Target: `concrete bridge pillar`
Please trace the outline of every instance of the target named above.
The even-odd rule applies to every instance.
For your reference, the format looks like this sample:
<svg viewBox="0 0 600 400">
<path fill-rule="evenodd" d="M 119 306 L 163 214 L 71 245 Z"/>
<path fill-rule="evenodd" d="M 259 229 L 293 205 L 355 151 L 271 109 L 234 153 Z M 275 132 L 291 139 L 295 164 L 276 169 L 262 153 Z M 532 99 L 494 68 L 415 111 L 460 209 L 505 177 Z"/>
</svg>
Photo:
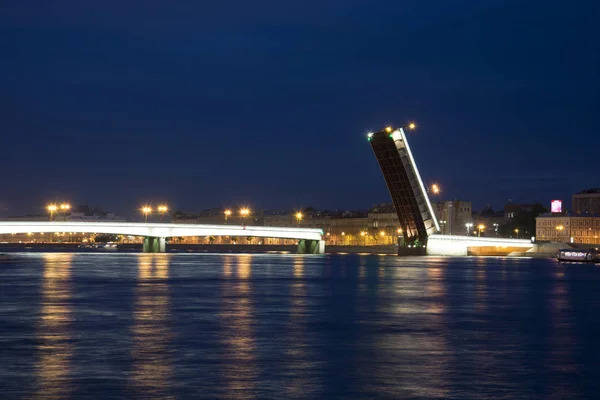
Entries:
<svg viewBox="0 0 600 400">
<path fill-rule="evenodd" d="M 166 250 L 166 241 L 164 237 L 145 237 L 143 243 L 143 253 L 164 253 Z"/>
<path fill-rule="evenodd" d="M 325 240 L 309 240 L 303 239 L 298 242 L 297 254 L 324 254 L 325 250 Z"/>
</svg>

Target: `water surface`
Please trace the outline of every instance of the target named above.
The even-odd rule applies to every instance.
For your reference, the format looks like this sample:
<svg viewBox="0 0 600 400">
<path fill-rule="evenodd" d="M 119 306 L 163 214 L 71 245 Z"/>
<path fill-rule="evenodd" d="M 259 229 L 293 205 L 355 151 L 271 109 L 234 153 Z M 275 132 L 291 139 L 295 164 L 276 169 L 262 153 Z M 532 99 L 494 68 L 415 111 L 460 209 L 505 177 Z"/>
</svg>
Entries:
<svg viewBox="0 0 600 400">
<path fill-rule="evenodd" d="M 311 256 L 290 255 L 118 254 L 37 253 L 15 255 L 15 260 L 0 262 L 0 398 L 63 399 L 121 398 L 160 399 L 214 398 L 241 399 L 309 399 L 330 398 L 361 399 L 594 399 L 600 391 L 600 266 L 580 264 L 560 264 L 552 260 L 489 258 L 456 258 L 341 255 Z"/>
</svg>

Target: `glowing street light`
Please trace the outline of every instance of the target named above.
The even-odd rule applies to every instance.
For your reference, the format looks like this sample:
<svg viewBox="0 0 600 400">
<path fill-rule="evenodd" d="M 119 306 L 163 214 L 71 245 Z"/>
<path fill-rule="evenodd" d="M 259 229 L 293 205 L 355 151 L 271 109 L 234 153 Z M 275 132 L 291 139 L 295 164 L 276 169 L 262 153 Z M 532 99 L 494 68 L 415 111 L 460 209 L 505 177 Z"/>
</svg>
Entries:
<svg viewBox="0 0 600 400">
<path fill-rule="evenodd" d="M 514 228 L 514 231 L 516 235 L 517 239 L 518 238 L 519 230 L 517 227 L 515 230 Z"/>
<path fill-rule="evenodd" d="M 162 221 L 164 214 L 168 212 L 168 206 L 164 204 L 163 205 L 159 205 L 157 208 L 157 210 L 160 215 L 160 220 Z"/>
<path fill-rule="evenodd" d="M 152 212 L 152 208 L 149 206 L 144 206 L 141 208 L 141 212 L 144 214 L 145 220 L 145 222 L 147 222 L 148 214 L 151 214 Z"/>
<path fill-rule="evenodd" d="M 479 225 L 478 226 L 478 237 L 480 237 L 482 231 L 486 228 L 485 225 L 481 224 Z"/>
<path fill-rule="evenodd" d="M 300 225 L 300 223 L 303 218 L 303 214 L 301 212 L 297 212 L 295 215 L 296 218 L 298 223 L 298 228 Z"/>
<path fill-rule="evenodd" d="M 58 206 L 55 204 L 50 204 L 46 207 L 50 215 L 50 219 L 52 222 L 54 213 L 58 210 Z"/>
<path fill-rule="evenodd" d="M 384 237 L 385 235 L 385 231 L 381 230 L 383 231 L 380 231 L 380 236 Z"/>
<path fill-rule="evenodd" d="M 473 223 L 466 223 L 465 225 L 467 232 L 467 236 L 469 236 L 471 229 L 469 229 L 473 227 Z"/>
<path fill-rule="evenodd" d="M 402 230 L 403 229 L 399 228 L 397 230 L 398 235 L 402 234 Z"/>
<path fill-rule="evenodd" d="M 385 130 L 387 133 L 391 133 L 392 132 L 392 128 L 391 126 L 387 126 L 385 129 Z"/>
<path fill-rule="evenodd" d="M 416 124 L 414 122 L 410 122 L 407 126 L 408 129 L 411 130 L 415 130 L 416 128 Z"/>
<path fill-rule="evenodd" d="M 71 207 L 70 204 L 66 203 L 62 203 L 60 206 L 60 211 L 61 211 L 63 215 L 63 219 L 66 220 L 66 215 L 68 211 L 69 211 Z"/>
<path fill-rule="evenodd" d="M 437 196 L 441 191 L 441 190 L 438 184 L 434 184 L 431 186 L 431 190 L 433 194 Z"/>
<path fill-rule="evenodd" d="M 230 209 L 226 209 L 225 211 L 224 209 L 225 223 L 226 225 L 227 223 L 228 217 L 231 216 L 232 212 Z"/>
<path fill-rule="evenodd" d="M 240 209 L 240 213 L 242 220 L 242 225 L 244 225 L 245 218 L 249 216 L 250 212 L 250 211 L 247 207 L 243 207 L 245 208 Z"/>
</svg>

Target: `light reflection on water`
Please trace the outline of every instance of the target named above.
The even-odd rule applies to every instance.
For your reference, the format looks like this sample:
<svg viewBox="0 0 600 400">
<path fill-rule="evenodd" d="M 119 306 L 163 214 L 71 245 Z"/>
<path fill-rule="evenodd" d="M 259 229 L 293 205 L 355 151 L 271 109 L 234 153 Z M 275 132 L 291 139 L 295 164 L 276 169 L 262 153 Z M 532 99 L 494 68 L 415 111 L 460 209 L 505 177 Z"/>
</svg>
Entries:
<svg viewBox="0 0 600 400">
<path fill-rule="evenodd" d="M 44 267 L 41 288 L 41 304 L 40 319 L 38 325 L 39 351 L 39 360 L 36 367 L 38 392 L 35 397 L 46 399 L 62 399 L 68 397 L 72 386 L 70 381 L 71 365 L 71 359 L 73 355 L 72 334 L 71 324 L 72 320 L 72 312 L 70 304 L 72 293 L 71 268 L 72 254 L 54 254 L 50 253 L 43 256 Z"/>
<path fill-rule="evenodd" d="M 258 372 L 255 352 L 256 348 L 254 333 L 254 312 L 252 302 L 252 288 L 250 278 L 252 271 L 252 256 L 247 254 L 236 256 L 237 281 L 232 285 L 223 285 L 220 319 L 222 326 L 222 333 L 221 338 L 225 348 L 224 356 L 227 360 L 221 367 L 227 397 L 234 399 L 251 399 L 256 397 L 255 389 Z"/>
<path fill-rule="evenodd" d="M 373 256 L 222 255 L 130 254 L 56 254 L 21 255 L 18 261 L 0 266 L 0 380 L 7 388 L 2 398 L 82 399 L 91 398 L 225 398 L 229 399 L 402 398 L 554 399 L 593 398 L 600 389 L 600 347 L 597 338 L 600 333 L 600 267 L 589 265 L 564 266 L 553 261 L 493 258 L 404 258 Z"/>
<path fill-rule="evenodd" d="M 172 365 L 170 345 L 172 335 L 169 328 L 170 311 L 169 306 L 169 288 L 168 284 L 170 261 L 170 254 L 139 254 L 138 259 L 138 275 L 137 286 L 135 290 L 133 324 L 131 331 L 133 339 L 131 381 L 134 392 L 145 398 L 174 398 L 169 394 L 172 376 Z"/>
</svg>

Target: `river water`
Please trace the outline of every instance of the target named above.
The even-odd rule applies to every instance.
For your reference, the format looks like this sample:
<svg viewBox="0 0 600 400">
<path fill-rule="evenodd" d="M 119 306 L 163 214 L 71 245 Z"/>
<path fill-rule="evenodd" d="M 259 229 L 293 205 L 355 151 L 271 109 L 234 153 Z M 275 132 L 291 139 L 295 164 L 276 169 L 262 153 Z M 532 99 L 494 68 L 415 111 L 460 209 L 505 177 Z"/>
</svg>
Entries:
<svg viewBox="0 0 600 400">
<path fill-rule="evenodd" d="M 263 399 L 591 399 L 600 397 L 600 265 L 560 264 L 553 260 L 492 258 L 400 258 L 392 256 L 358 255 L 301 256 L 297 255 L 131 254 L 22 253 L 0 263 L 0 399 L 190 399 L 194 398 Z"/>
</svg>

